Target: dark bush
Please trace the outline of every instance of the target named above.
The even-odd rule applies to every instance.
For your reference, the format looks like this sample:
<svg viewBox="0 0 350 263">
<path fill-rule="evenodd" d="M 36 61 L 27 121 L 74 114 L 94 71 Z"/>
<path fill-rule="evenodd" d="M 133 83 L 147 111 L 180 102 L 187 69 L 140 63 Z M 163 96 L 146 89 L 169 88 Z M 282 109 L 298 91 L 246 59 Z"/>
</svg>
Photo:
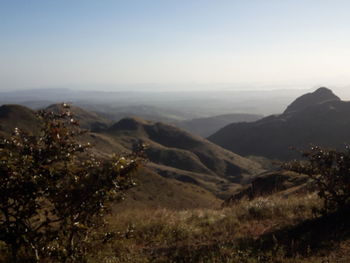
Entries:
<svg viewBox="0 0 350 263">
<path fill-rule="evenodd" d="M 342 210 L 350 205 L 350 150 L 348 146 L 344 151 L 330 150 L 324 149 L 320 147 L 313 147 L 308 151 L 303 153 L 303 156 L 307 159 L 304 161 L 296 161 L 288 163 L 284 166 L 287 168 L 294 171 L 305 174 L 312 178 L 316 186 L 320 198 L 324 200 L 324 207 L 327 212 Z"/>
<path fill-rule="evenodd" d="M 0 138 L 0 241 L 4 242 L 9 249 L 9 261 L 14 262 L 24 258 L 28 261 L 84 262 L 86 254 L 98 242 L 104 242 L 114 235 L 101 231 L 104 223 L 105 214 L 109 211 L 108 206 L 111 202 L 120 199 L 122 191 L 133 185 L 131 174 L 138 166 L 138 160 L 137 153 L 122 157 L 116 155 L 106 161 L 95 157 L 91 152 L 90 145 L 80 143 L 80 136 L 84 134 L 69 112 L 69 107 L 65 106 L 67 111 L 61 114 L 56 114 L 43 111 L 38 114 L 42 127 L 40 135 L 32 135 L 16 128 L 12 136 Z"/>
</svg>

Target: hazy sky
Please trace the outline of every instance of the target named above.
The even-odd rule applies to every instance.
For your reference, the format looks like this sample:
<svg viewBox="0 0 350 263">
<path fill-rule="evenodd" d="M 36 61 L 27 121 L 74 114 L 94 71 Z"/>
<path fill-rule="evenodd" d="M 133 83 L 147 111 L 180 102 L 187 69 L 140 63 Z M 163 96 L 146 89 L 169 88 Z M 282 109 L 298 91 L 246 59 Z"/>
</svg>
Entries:
<svg viewBox="0 0 350 263">
<path fill-rule="evenodd" d="M 156 83 L 161 84 L 194 83 L 210 85 L 216 83 L 228 83 L 234 86 L 270 86 L 336 85 L 345 86 L 350 84 L 350 0 L 229 0 L 90 0 L 0 0 L 0 90 L 38 87 L 135 83 Z"/>
</svg>

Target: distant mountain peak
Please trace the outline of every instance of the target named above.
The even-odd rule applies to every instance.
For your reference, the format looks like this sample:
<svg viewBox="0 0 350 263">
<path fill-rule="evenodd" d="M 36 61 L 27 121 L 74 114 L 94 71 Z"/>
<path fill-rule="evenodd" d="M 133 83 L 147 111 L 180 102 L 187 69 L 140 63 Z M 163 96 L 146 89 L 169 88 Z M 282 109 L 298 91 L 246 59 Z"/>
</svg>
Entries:
<svg viewBox="0 0 350 263">
<path fill-rule="evenodd" d="M 324 93 L 327 94 L 325 93 L 332 94 L 333 94 L 332 90 L 326 87 L 322 87 L 318 88 L 315 92 L 314 90 L 314 93 Z"/>
<path fill-rule="evenodd" d="M 310 106 L 330 101 L 340 101 L 340 98 L 334 94 L 332 90 L 325 87 L 321 87 L 314 91 L 315 92 L 305 94 L 299 97 L 290 104 L 284 112 L 284 114 L 286 114 L 296 112 L 304 109 Z"/>
</svg>

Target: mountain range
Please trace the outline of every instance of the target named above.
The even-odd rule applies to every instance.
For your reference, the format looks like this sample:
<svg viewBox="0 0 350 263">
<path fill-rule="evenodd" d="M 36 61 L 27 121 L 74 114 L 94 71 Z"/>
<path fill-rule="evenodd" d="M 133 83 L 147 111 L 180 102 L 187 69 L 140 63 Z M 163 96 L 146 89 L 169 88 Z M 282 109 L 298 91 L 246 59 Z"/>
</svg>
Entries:
<svg viewBox="0 0 350 263">
<path fill-rule="evenodd" d="M 92 143 L 94 153 L 102 158 L 108 157 L 114 152 L 123 154 L 132 150 L 135 144 L 142 142 L 148 146 L 146 152 L 148 160 L 137 177 L 140 186 L 132 190 L 129 196 L 133 203 L 147 203 L 155 206 L 160 204 L 172 207 L 193 207 L 218 204 L 242 184 L 250 182 L 255 176 L 263 171 L 259 164 L 222 148 L 201 137 L 182 130 L 172 125 L 159 122 L 146 121 L 140 118 L 126 118 L 114 123 L 94 113 L 89 112 L 73 105 L 70 109 L 72 115 L 79 121 L 82 127 L 91 130 L 80 139 L 84 142 L 88 141 Z M 23 106 L 15 105 L 2 105 L 0 109 L 0 132 L 7 137 L 15 127 L 34 133 L 38 133 L 39 121 L 36 117 L 36 112 Z M 47 111 L 58 112 L 64 110 L 60 104 L 48 106 Z M 182 197 L 170 198 L 180 194 Z"/>
<path fill-rule="evenodd" d="M 81 139 L 82 143 L 89 141 L 93 145 L 92 152 L 103 159 L 116 152 L 123 154 L 131 151 L 136 144 L 142 143 L 146 145 L 147 161 L 136 177 L 138 186 L 130 190 L 126 204 L 188 208 L 218 205 L 228 197 L 244 195 L 251 193 L 252 181 L 256 190 L 261 183 L 261 189 L 270 189 L 267 184 L 276 178 L 284 178 L 283 190 L 293 182 L 299 182 L 295 186 L 302 182 L 283 172 L 266 173 L 266 169 L 273 166 L 270 159 L 287 160 L 300 157 L 300 153 L 289 148 L 306 149 L 312 143 L 322 146 L 340 148 L 350 139 L 350 102 L 343 101 L 327 88 L 320 88 L 314 92 L 303 95 L 290 104 L 283 113 L 266 117 L 253 121 L 257 116 L 243 115 L 244 120 L 248 116 L 252 118 L 252 122 L 231 123 L 214 134 L 207 139 L 171 124 L 143 119 L 135 116 L 124 118 L 116 122 L 95 112 L 91 112 L 76 106 L 71 106 L 70 111 L 82 127 L 89 130 Z M 36 111 L 23 106 L 13 104 L 0 106 L 0 135 L 9 136 L 15 127 L 35 133 L 39 132 L 40 122 L 36 117 Z M 58 112 L 65 110 L 61 104 L 54 104 L 46 108 L 47 111 Z M 223 117 L 225 121 L 240 117 L 234 114 Z M 211 118 L 197 122 L 210 126 Z M 266 162 L 270 165 L 261 165 Z"/>
</svg>

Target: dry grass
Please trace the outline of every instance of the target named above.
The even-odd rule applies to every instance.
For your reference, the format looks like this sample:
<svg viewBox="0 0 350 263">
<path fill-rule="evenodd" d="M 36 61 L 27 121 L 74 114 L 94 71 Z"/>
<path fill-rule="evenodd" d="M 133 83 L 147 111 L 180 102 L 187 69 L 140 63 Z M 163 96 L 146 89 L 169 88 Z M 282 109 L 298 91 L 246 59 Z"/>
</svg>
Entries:
<svg viewBox="0 0 350 263">
<path fill-rule="evenodd" d="M 89 257 L 88 262 L 93 263 L 97 262 L 114 263 L 129 262 L 136 263 L 159 262 L 208 262 L 257 263 L 261 262 L 270 263 L 276 262 L 285 263 L 350 263 L 350 216 L 345 217 L 321 216 L 318 210 L 322 205 L 320 200 L 315 194 L 301 196 L 295 196 L 287 198 L 276 196 L 265 198 L 258 198 L 252 201 L 243 200 L 230 207 L 219 209 L 202 209 L 174 210 L 162 208 L 128 209 L 108 217 L 111 229 L 117 235 L 111 241 L 95 248 Z M 0 243 L 1 252 L 4 247 Z"/>
<path fill-rule="evenodd" d="M 112 229 L 118 233 L 116 241 L 107 246 L 91 259 L 92 262 L 296 262 L 343 262 L 340 255 L 329 252 L 327 257 L 320 255 L 308 248 L 302 253 L 297 249 L 291 253 L 290 244 L 288 248 L 272 234 L 291 228 L 308 220 L 314 220 L 320 216 L 316 211 L 321 207 L 321 203 L 316 195 L 307 195 L 285 199 L 280 197 L 260 198 L 250 201 L 242 201 L 229 208 L 215 209 L 172 210 L 168 209 L 130 209 L 113 216 L 109 219 Z M 349 248 L 345 243 L 341 243 L 345 246 L 344 251 Z M 333 261 L 325 261 L 328 257 L 333 259 Z M 295 241 L 291 241 L 292 247 Z M 338 261 L 334 261 L 334 257 L 336 257 Z M 344 260 L 350 260 L 347 256 Z"/>
</svg>

